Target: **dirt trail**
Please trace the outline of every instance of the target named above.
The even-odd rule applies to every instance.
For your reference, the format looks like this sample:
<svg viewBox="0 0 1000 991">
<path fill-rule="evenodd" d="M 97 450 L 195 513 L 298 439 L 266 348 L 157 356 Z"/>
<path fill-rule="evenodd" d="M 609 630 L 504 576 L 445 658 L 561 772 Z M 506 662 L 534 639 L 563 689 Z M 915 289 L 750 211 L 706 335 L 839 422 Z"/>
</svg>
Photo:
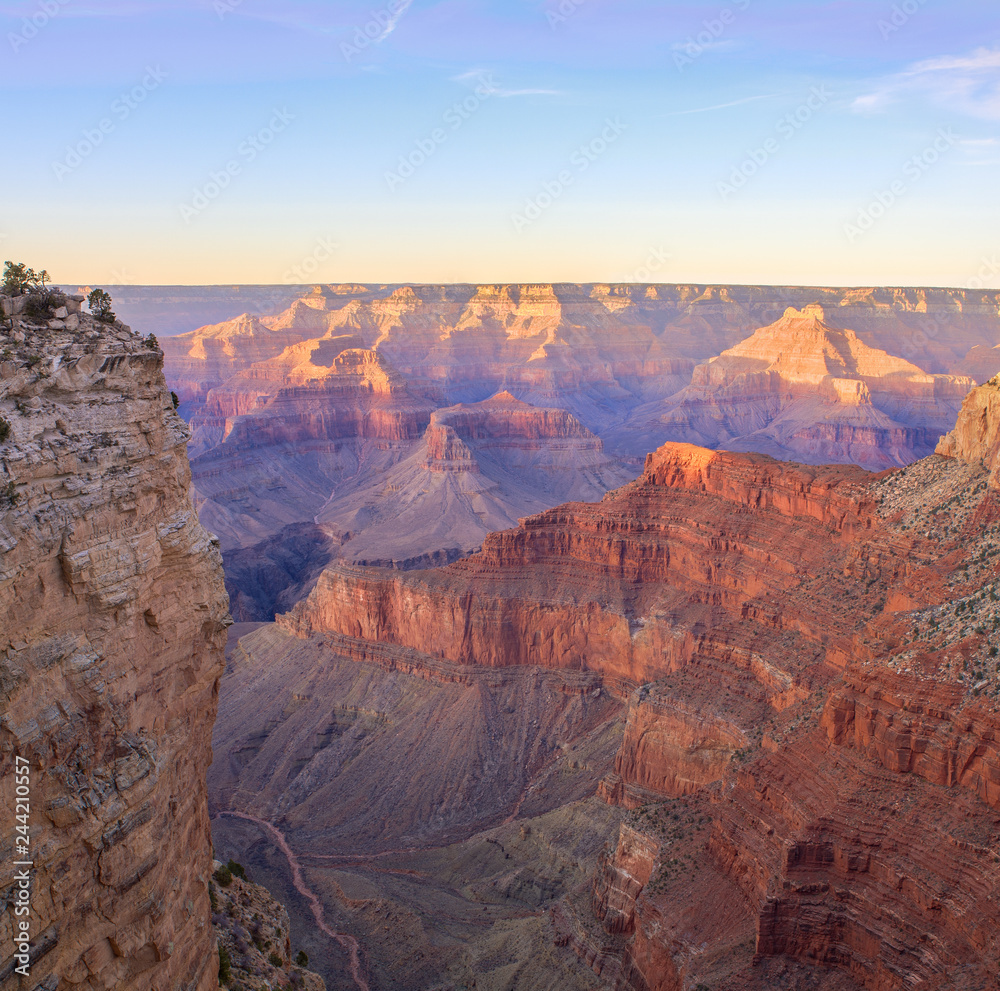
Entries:
<svg viewBox="0 0 1000 991">
<path fill-rule="evenodd" d="M 338 942 L 350 954 L 350 969 L 352 978 L 360 991 L 371 991 L 363 975 L 360 960 L 360 950 L 358 942 L 352 935 L 334 932 L 325 922 L 322 905 L 317 895 L 309 888 L 304 879 L 299 861 L 289 846 L 283 833 L 270 823 L 247 814 L 227 811 L 218 814 L 251 822 L 265 829 L 273 838 L 277 846 L 285 856 L 292 871 L 293 886 L 308 902 L 317 925 L 320 930 Z"/>
</svg>

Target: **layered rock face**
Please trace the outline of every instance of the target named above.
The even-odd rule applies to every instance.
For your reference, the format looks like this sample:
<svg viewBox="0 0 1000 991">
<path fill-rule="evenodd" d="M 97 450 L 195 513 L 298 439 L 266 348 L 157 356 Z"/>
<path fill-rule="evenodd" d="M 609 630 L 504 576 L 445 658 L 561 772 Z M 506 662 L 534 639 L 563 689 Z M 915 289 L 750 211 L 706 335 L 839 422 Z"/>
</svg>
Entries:
<svg viewBox="0 0 1000 991">
<path fill-rule="evenodd" d="M 272 576 L 274 560 L 298 558 L 303 528 L 319 528 L 318 545 L 340 547 L 329 560 L 410 568 L 446 563 L 480 546 L 484 535 L 567 499 L 592 499 L 640 472 L 646 454 L 668 440 L 763 453 L 810 463 L 860 463 L 873 469 L 908 463 L 931 452 L 940 434 L 950 428 L 971 379 L 935 373 L 963 370 L 974 351 L 978 370 L 986 369 L 1000 334 L 996 294 L 949 291 L 537 284 L 468 286 L 317 286 L 276 316 L 245 316 L 165 341 L 169 380 L 182 399 L 181 412 L 192 423 L 196 505 L 227 551 L 256 557 Z M 565 414 L 605 445 L 600 452 L 582 435 L 571 443 L 554 417 L 533 419 L 529 438 L 470 442 L 445 421 L 457 406 L 474 407 L 507 425 L 524 418 L 511 402 Z M 311 586 L 311 565 L 262 597 L 230 582 L 242 619 L 271 618 L 271 603 Z"/>
<path fill-rule="evenodd" d="M 989 390 L 973 395 L 946 453 L 879 477 L 857 469 L 782 464 L 766 457 L 668 445 L 649 458 L 643 477 L 594 505 L 572 504 L 527 519 L 515 530 L 489 536 L 480 553 L 443 569 L 403 574 L 339 567 L 324 573 L 307 599 L 276 623 L 278 630 L 365 672 L 373 664 L 437 680 L 447 671 L 506 673 L 547 669 L 588 675 L 626 706 L 621 745 L 598 790 L 607 802 L 637 811 L 596 872 L 591 909 L 605 929 L 595 934 L 572 899 L 558 907 L 557 941 L 622 991 L 678 991 L 701 984 L 727 990 L 813 987 L 880 990 L 991 988 L 1000 975 L 996 936 L 1000 918 L 991 893 L 1000 880 L 992 843 L 1000 792 L 1000 672 L 993 645 L 1000 622 L 996 588 L 1000 558 L 1000 500 L 989 482 L 996 423 Z"/>
<path fill-rule="evenodd" d="M 404 460 L 345 491 L 335 492 L 316 518 L 322 527 L 345 535 L 338 557 L 348 563 L 393 565 L 399 567 L 445 563 L 479 548 L 489 533 L 516 526 L 518 519 L 570 498 L 596 498 L 629 479 L 631 474 L 605 455 L 602 442 L 566 411 L 533 407 L 504 392 L 483 403 L 463 405 L 435 411 L 421 440 Z"/>
<path fill-rule="evenodd" d="M 851 461 L 875 469 L 910 463 L 932 452 L 939 435 L 953 425 L 959 406 L 974 383 L 970 378 L 927 374 L 914 364 L 864 344 L 853 331 L 831 327 L 821 306 L 809 306 L 801 311 L 790 308 L 782 319 L 695 369 L 691 385 L 662 403 L 640 408 L 629 421 L 651 440 L 665 431 L 672 439 L 694 441 L 713 447 L 760 451 L 778 457 L 815 463 Z"/>
<path fill-rule="evenodd" d="M 181 382 L 200 383 L 201 395 L 261 357 L 276 356 L 288 342 L 282 335 L 295 334 L 300 341 L 330 335 L 357 334 L 368 346 L 382 350 L 408 381 L 421 383 L 442 405 L 482 400 L 504 388 L 537 405 L 553 405 L 553 394 L 563 394 L 568 407 L 596 432 L 603 432 L 610 411 L 632 395 L 649 400 L 673 394 L 689 382 L 694 364 L 715 356 L 780 318 L 787 308 L 822 304 L 836 327 L 853 327 L 868 345 L 902 357 L 931 373 L 966 374 L 966 361 L 973 361 L 981 382 L 1000 371 L 1000 357 L 986 353 L 997 347 L 1000 312 L 997 292 L 907 289 L 833 289 L 794 287 L 591 285 L 401 286 L 318 286 L 281 315 L 260 318 L 280 346 L 265 356 L 259 350 L 269 338 L 260 332 L 237 334 L 232 326 L 216 325 L 165 342 L 168 364 Z M 209 358 L 248 337 L 247 358 Z M 246 293 L 234 297 L 234 315 Z"/>
<path fill-rule="evenodd" d="M 963 405 L 955 429 L 941 440 L 936 453 L 948 457 L 957 458 L 973 464 L 980 463 L 990 471 L 990 485 L 994 488 L 1000 488 L 1000 375 L 985 385 L 973 391 Z"/>
<path fill-rule="evenodd" d="M 0 522 L 0 670 L 3 686 L 0 729 L 0 802 L 6 811 L 0 886 L 11 896 L 16 860 L 31 859 L 30 981 L 14 973 L 14 912 L 6 911 L 0 935 L 3 987 L 137 991 L 215 991 L 219 966 L 210 919 L 211 846 L 205 785 L 228 615 L 219 548 L 194 514 L 188 496 L 187 427 L 174 412 L 162 373 L 162 356 L 123 326 L 98 324 L 84 314 L 47 322 L 18 317 L 2 337 L 0 412 L 3 418 L 3 510 Z M 30 857 L 14 855 L 15 764 L 24 761 L 30 770 Z"/>
</svg>

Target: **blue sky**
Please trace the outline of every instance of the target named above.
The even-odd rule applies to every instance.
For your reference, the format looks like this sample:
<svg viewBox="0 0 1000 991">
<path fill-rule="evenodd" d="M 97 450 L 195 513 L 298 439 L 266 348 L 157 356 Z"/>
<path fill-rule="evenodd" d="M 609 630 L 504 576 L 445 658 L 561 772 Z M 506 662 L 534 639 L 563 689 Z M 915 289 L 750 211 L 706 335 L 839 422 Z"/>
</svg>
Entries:
<svg viewBox="0 0 1000 991">
<path fill-rule="evenodd" d="M 6 129 L 0 243 L 1 255 L 49 269 L 58 281 L 93 283 L 278 283 L 288 281 L 619 281 L 1000 286 L 1000 10 L 979 0 L 653 3 L 640 0 L 397 0 L 333 3 L 292 0 L 21 0 L 0 3 L 0 86 L 15 123 Z"/>
</svg>

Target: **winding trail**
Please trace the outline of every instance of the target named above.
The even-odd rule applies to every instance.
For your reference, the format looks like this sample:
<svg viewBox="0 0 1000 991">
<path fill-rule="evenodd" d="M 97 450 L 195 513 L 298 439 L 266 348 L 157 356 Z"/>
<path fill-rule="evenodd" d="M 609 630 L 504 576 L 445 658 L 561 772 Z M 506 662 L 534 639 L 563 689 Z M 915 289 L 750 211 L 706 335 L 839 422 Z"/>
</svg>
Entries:
<svg viewBox="0 0 1000 991">
<path fill-rule="evenodd" d="M 306 884 L 298 858 L 290 848 L 284 835 L 278 828 L 268 822 L 247 814 L 229 811 L 224 811 L 218 815 L 249 821 L 261 827 L 269 833 L 287 860 L 292 872 L 293 886 L 307 901 L 319 929 L 337 942 L 349 953 L 351 976 L 360 991 L 371 991 L 362 973 L 359 944 L 356 938 L 348 934 L 334 932 L 325 922 L 322 904 L 318 897 Z"/>
</svg>

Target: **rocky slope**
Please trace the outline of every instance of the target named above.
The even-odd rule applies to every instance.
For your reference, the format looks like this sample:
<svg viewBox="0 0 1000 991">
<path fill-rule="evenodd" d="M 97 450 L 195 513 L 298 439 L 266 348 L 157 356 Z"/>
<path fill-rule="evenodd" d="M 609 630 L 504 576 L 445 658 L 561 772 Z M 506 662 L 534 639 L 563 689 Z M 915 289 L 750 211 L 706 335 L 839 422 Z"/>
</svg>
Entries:
<svg viewBox="0 0 1000 991">
<path fill-rule="evenodd" d="M 481 553 L 442 569 L 405 573 L 337 567 L 323 574 L 306 601 L 244 642 L 248 655 L 234 682 L 255 698 L 273 698 L 268 723 L 250 731 L 236 702 L 220 726 L 219 751 L 229 754 L 222 793 L 231 808 L 264 807 L 295 844 L 317 853 L 335 840 L 300 815 L 300 802 L 340 809 L 345 834 L 364 836 L 384 869 L 401 870 L 404 851 L 482 834 L 503 822 L 566 814 L 584 782 L 567 757 L 582 749 L 610 807 L 634 810 L 595 868 L 588 900 L 572 885 L 549 898 L 549 939 L 602 983 L 626 991 L 679 991 L 684 988 L 962 989 L 992 988 L 998 978 L 995 827 L 1000 798 L 1000 680 L 995 641 L 999 626 L 1000 498 L 989 482 L 995 435 L 993 387 L 974 393 L 945 453 L 876 477 L 860 469 L 786 465 L 766 457 L 668 445 L 648 459 L 643 477 L 594 505 L 570 504 L 527 519 L 517 529 L 489 536 Z M 416 678 L 433 686 L 504 685 L 522 677 L 586 679 L 586 693 L 607 698 L 606 718 L 622 735 L 613 755 L 559 727 L 556 752 L 525 772 L 534 777 L 520 803 L 496 785 L 462 805 L 482 818 L 456 819 L 446 790 L 422 809 L 397 770 L 386 787 L 395 815 L 412 824 L 399 839 L 370 831 L 359 751 L 374 768 L 424 766 L 432 795 L 442 748 L 483 728 L 492 746 L 511 738 L 465 702 L 448 706 L 449 723 L 421 712 L 412 729 L 403 724 Z M 369 942 L 367 915 L 388 890 L 369 872 L 366 893 L 320 882 L 324 904 Z M 491 751 L 484 738 L 442 777 L 470 789 L 490 781 Z M 365 731 L 320 733 L 321 700 L 346 693 Z M 365 742 L 384 718 L 400 751 L 386 762 Z M 285 766 L 286 738 L 301 741 L 300 766 Z M 526 710 L 537 737 L 551 742 L 554 730 Z M 307 672 L 321 669 L 344 686 L 321 688 Z M 367 941 L 375 969 L 385 966 L 384 951 Z M 544 711 L 564 720 L 565 703 Z M 397 890 L 391 905 L 414 905 Z M 336 745 L 310 750 L 322 736 Z"/>
<path fill-rule="evenodd" d="M 213 924 L 219 940 L 222 978 L 222 986 L 232 991 L 327 991 L 323 979 L 308 969 L 308 956 L 297 950 L 293 953 L 290 920 L 286 909 L 263 887 L 252 882 L 241 865 L 230 862 L 227 866 L 216 860 L 213 864 L 213 880 L 210 891 Z"/>
<path fill-rule="evenodd" d="M 782 458 L 816 463 L 853 462 L 875 469 L 908 464 L 932 452 L 938 437 L 954 423 L 958 408 L 975 381 L 965 377 L 930 375 L 911 363 L 864 344 L 853 331 L 832 328 L 822 307 L 811 305 L 800 311 L 790 307 L 781 319 L 695 369 L 691 385 L 666 401 L 640 407 L 628 422 L 636 439 L 656 442 L 666 438 L 737 450 L 754 450 Z"/>
<path fill-rule="evenodd" d="M 0 802 L 5 810 L 0 886 L 10 907 L 17 859 L 32 859 L 30 901 L 31 977 L 24 983 L 14 971 L 14 912 L 6 911 L 0 933 L 0 987 L 134 991 L 214 991 L 219 967 L 208 907 L 211 850 L 205 782 L 228 617 L 219 548 L 192 511 L 188 496 L 187 426 L 174 411 L 162 373 L 162 355 L 121 325 L 96 324 L 72 298 L 49 319 L 27 317 L 23 298 L 2 301 L 14 324 L 0 329 L 0 398 L 3 504 L 0 528 L 0 678 Z M 14 855 L 15 764 L 26 761 L 30 776 L 30 857 Z"/>
</svg>

